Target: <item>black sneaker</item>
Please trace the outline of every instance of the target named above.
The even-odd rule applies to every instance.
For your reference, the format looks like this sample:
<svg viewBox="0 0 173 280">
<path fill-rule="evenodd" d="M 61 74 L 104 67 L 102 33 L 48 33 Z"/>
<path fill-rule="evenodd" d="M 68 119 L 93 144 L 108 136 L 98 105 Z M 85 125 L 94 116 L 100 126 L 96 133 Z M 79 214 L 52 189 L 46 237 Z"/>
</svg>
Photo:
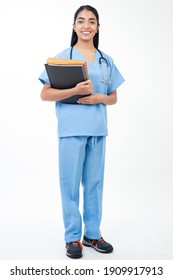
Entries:
<svg viewBox="0 0 173 280">
<path fill-rule="evenodd" d="M 74 242 L 67 242 L 66 245 L 66 255 L 71 258 L 81 258 L 82 256 L 82 251 L 83 247 L 81 242 L 80 241 L 76 241 Z"/>
<path fill-rule="evenodd" d="M 90 239 L 85 236 L 83 238 L 82 244 L 85 246 L 91 247 L 95 249 L 97 251 L 101 253 L 110 253 L 114 250 L 113 249 L 112 245 L 105 241 L 102 237 L 99 239 L 98 240 Z"/>
</svg>

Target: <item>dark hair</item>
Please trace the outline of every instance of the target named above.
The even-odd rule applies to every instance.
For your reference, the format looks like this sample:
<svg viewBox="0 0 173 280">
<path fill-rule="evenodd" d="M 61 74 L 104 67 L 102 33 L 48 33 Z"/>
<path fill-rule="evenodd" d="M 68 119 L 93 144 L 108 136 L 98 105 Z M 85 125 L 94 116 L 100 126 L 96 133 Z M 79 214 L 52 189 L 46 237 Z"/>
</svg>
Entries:
<svg viewBox="0 0 173 280">
<path fill-rule="evenodd" d="M 92 12 L 95 16 L 97 20 L 98 25 L 99 27 L 99 15 L 96 9 L 93 7 L 89 5 L 84 5 L 80 7 L 79 7 L 77 11 L 75 12 L 74 17 L 74 25 L 76 20 L 76 19 L 78 15 L 81 11 L 85 10 L 85 9 Z M 77 42 L 78 38 L 76 33 L 73 28 L 71 40 L 71 46 L 73 47 Z M 99 40 L 99 30 L 95 35 L 93 39 L 93 43 L 96 49 L 98 48 Z"/>
</svg>

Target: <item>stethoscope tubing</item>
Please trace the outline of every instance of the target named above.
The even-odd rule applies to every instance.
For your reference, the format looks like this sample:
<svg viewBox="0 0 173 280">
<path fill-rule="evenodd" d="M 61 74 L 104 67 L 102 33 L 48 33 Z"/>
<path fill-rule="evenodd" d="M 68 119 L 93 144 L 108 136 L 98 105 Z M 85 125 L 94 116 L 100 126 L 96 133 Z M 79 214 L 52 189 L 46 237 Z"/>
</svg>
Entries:
<svg viewBox="0 0 173 280">
<path fill-rule="evenodd" d="M 98 51 L 100 55 L 99 62 L 101 68 L 102 61 L 103 59 L 106 64 L 109 72 L 109 76 L 110 74 L 110 66 L 108 60 L 103 56 L 102 52 L 98 49 L 96 50 Z M 72 45 L 70 52 L 70 59 L 72 59 L 73 46 Z M 109 84 L 111 83 L 111 81 L 107 81 L 102 79 L 102 82 L 105 82 Z"/>
<path fill-rule="evenodd" d="M 109 66 L 109 64 L 107 60 L 103 55 L 101 51 L 98 49 L 97 50 L 99 53 L 100 54 L 99 63 L 99 64 L 103 63 L 100 61 L 103 60 L 106 62 L 108 68 Z M 72 48 L 71 46 L 70 55 L 70 59 L 72 59 L 73 46 Z"/>
</svg>

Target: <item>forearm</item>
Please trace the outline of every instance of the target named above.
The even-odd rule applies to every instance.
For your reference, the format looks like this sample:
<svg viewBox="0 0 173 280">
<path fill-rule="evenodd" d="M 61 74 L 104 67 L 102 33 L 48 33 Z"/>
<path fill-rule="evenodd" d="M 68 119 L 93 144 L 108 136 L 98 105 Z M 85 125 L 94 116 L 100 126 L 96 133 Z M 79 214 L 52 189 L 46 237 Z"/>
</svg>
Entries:
<svg viewBox="0 0 173 280">
<path fill-rule="evenodd" d="M 52 88 L 47 84 L 46 83 L 43 87 L 42 91 L 41 92 L 41 99 L 44 101 L 59 101 L 66 98 L 70 97 L 76 94 L 76 90 L 75 88 L 60 90 Z"/>
<path fill-rule="evenodd" d="M 100 103 L 107 105 L 113 105 L 117 103 L 117 94 L 110 94 L 106 96 L 105 95 L 101 95 L 100 98 Z"/>
</svg>

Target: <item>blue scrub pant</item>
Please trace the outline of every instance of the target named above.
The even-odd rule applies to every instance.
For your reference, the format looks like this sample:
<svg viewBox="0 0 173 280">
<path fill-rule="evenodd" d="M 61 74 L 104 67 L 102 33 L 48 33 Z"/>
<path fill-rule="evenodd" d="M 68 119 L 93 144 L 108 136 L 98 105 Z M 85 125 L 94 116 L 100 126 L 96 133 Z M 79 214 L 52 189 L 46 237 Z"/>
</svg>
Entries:
<svg viewBox="0 0 173 280">
<path fill-rule="evenodd" d="M 81 239 L 82 231 L 82 220 L 79 208 L 79 203 L 80 183 L 82 183 L 83 189 L 83 210 L 84 234 L 91 239 L 99 239 L 101 236 L 100 227 L 102 212 L 102 198 L 104 174 L 105 152 L 106 137 L 102 136 L 96 137 L 77 136 L 73 137 L 63 137 L 59 138 L 59 171 L 60 185 L 62 200 L 62 207 L 65 230 L 65 242 L 72 242 Z"/>
</svg>

